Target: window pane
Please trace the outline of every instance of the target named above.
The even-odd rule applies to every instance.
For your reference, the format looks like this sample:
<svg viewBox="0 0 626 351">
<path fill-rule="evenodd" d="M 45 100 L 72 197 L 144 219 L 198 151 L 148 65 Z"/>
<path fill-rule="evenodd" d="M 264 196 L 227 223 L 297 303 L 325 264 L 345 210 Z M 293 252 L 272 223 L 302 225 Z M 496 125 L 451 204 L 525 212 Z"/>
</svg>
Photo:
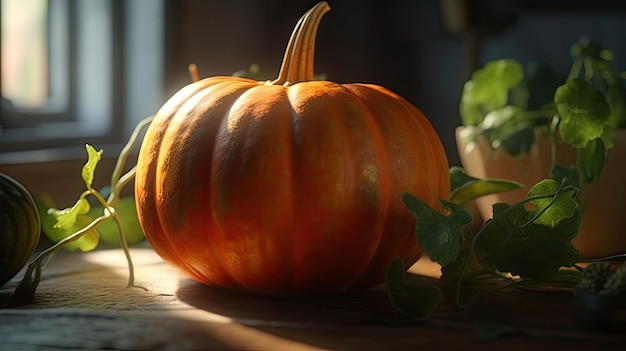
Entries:
<svg viewBox="0 0 626 351">
<path fill-rule="evenodd" d="M 85 125 L 87 135 L 100 133 L 111 128 L 113 107 L 113 0 L 82 0 L 76 3 L 77 20 L 76 35 L 76 59 L 77 63 L 76 70 L 76 118 Z"/>
<path fill-rule="evenodd" d="M 47 11 L 47 0 L 2 0 L 1 19 L 2 45 L 1 49 L 2 57 L 2 79 L 1 86 L 3 97 L 11 101 L 15 108 L 33 108 L 40 107 L 45 104 L 48 96 L 48 70 Z"/>
</svg>

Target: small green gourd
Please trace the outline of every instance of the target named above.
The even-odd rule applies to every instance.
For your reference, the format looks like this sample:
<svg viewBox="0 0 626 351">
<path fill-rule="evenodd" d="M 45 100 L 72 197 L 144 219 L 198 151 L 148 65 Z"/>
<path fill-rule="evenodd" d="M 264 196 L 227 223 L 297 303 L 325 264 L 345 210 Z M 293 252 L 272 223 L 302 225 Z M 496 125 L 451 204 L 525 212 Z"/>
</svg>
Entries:
<svg viewBox="0 0 626 351">
<path fill-rule="evenodd" d="M 20 271 L 34 252 L 39 242 L 41 225 L 35 201 L 26 188 L 14 179 L 0 172 L 0 286 L 4 285 Z"/>
</svg>

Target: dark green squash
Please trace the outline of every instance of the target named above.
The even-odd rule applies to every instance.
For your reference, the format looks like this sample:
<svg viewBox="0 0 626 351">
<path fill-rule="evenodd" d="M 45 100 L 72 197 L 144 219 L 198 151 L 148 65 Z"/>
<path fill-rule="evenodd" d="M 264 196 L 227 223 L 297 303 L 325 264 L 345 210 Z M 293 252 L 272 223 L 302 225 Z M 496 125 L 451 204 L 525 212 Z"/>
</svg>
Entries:
<svg viewBox="0 0 626 351">
<path fill-rule="evenodd" d="M 16 275 L 26 263 L 35 250 L 39 240 L 41 225 L 35 202 L 31 195 L 19 182 L 4 174 L 0 173 L 0 287 L 6 283 Z"/>
</svg>

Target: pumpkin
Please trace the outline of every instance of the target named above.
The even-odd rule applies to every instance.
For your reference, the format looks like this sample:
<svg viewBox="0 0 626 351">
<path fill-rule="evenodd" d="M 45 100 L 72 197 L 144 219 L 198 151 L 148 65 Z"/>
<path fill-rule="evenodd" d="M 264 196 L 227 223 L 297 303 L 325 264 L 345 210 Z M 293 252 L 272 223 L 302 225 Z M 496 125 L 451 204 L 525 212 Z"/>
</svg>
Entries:
<svg viewBox="0 0 626 351">
<path fill-rule="evenodd" d="M 385 270 L 394 256 L 402 257 L 407 267 L 417 261 L 423 251 L 415 237 L 415 220 L 403 204 L 402 195 L 407 191 L 443 213 L 438 199 L 449 198 L 450 184 L 447 159 L 441 142 L 428 120 L 415 106 L 391 91 L 373 84 L 346 84 L 313 80 L 313 61 L 316 32 L 321 18 L 330 8 L 322 1 L 304 15 L 293 32 L 277 80 L 259 81 L 228 76 L 217 76 L 196 81 L 181 89 L 160 108 L 145 134 L 138 157 L 135 191 L 139 221 L 148 241 L 161 257 L 197 281 L 214 287 L 273 296 L 330 295 L 367 288 L 384 281 Z"/>
<path fill-rule="evenodd" d="M 35 202 L 29 192 L 16 180 L 0 172 L 0 287 L 6 283 L 17 274 L 26 263 L 35 250 L 39 241 L 40 233 L 40 220 Z"/>
</svg>

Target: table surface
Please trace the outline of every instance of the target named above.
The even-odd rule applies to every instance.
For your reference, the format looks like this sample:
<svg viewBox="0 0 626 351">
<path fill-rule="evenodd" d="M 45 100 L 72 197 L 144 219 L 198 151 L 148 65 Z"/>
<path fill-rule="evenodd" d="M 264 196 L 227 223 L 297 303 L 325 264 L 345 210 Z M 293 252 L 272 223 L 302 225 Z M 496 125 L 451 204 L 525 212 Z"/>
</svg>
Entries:
<svg viewBox="0 0 626 351">
<path fill-rule="evenodd" d="M 249 350 L 419 350 L 489 349 L 508 350 L 548 349 L 623 350 L 626 345 L 626 312 L 617 310 L 613 324 L 601 328 L 589 325 L 573 307 L 571 290 L 542 291 L 515 289 L 491 296 L 468 309 L 456 309 L 448 299 L 436 310 L 428 321 L 413 321 L 391 308 L 382 286 L 357 295 L 305 301 L 276 300 L 221 292 L 190 280 L 165 263 L 150 248 L 133 248 L 132 253 L 136 268 L 136 283 L 148 289 L 126 288 L 127 269 L 122 251 L 118 249 L 79 253 L 64 252 L 54 259 L 45 271 L 33 304 L 17 307 L 12 298 L 12 293 L 22 273 L 0 289 L 0 349 L 7 350 Z M 435 276 L 439 268 L 425 258 L 411 268 L 411 272 Z"/>
</svg>

